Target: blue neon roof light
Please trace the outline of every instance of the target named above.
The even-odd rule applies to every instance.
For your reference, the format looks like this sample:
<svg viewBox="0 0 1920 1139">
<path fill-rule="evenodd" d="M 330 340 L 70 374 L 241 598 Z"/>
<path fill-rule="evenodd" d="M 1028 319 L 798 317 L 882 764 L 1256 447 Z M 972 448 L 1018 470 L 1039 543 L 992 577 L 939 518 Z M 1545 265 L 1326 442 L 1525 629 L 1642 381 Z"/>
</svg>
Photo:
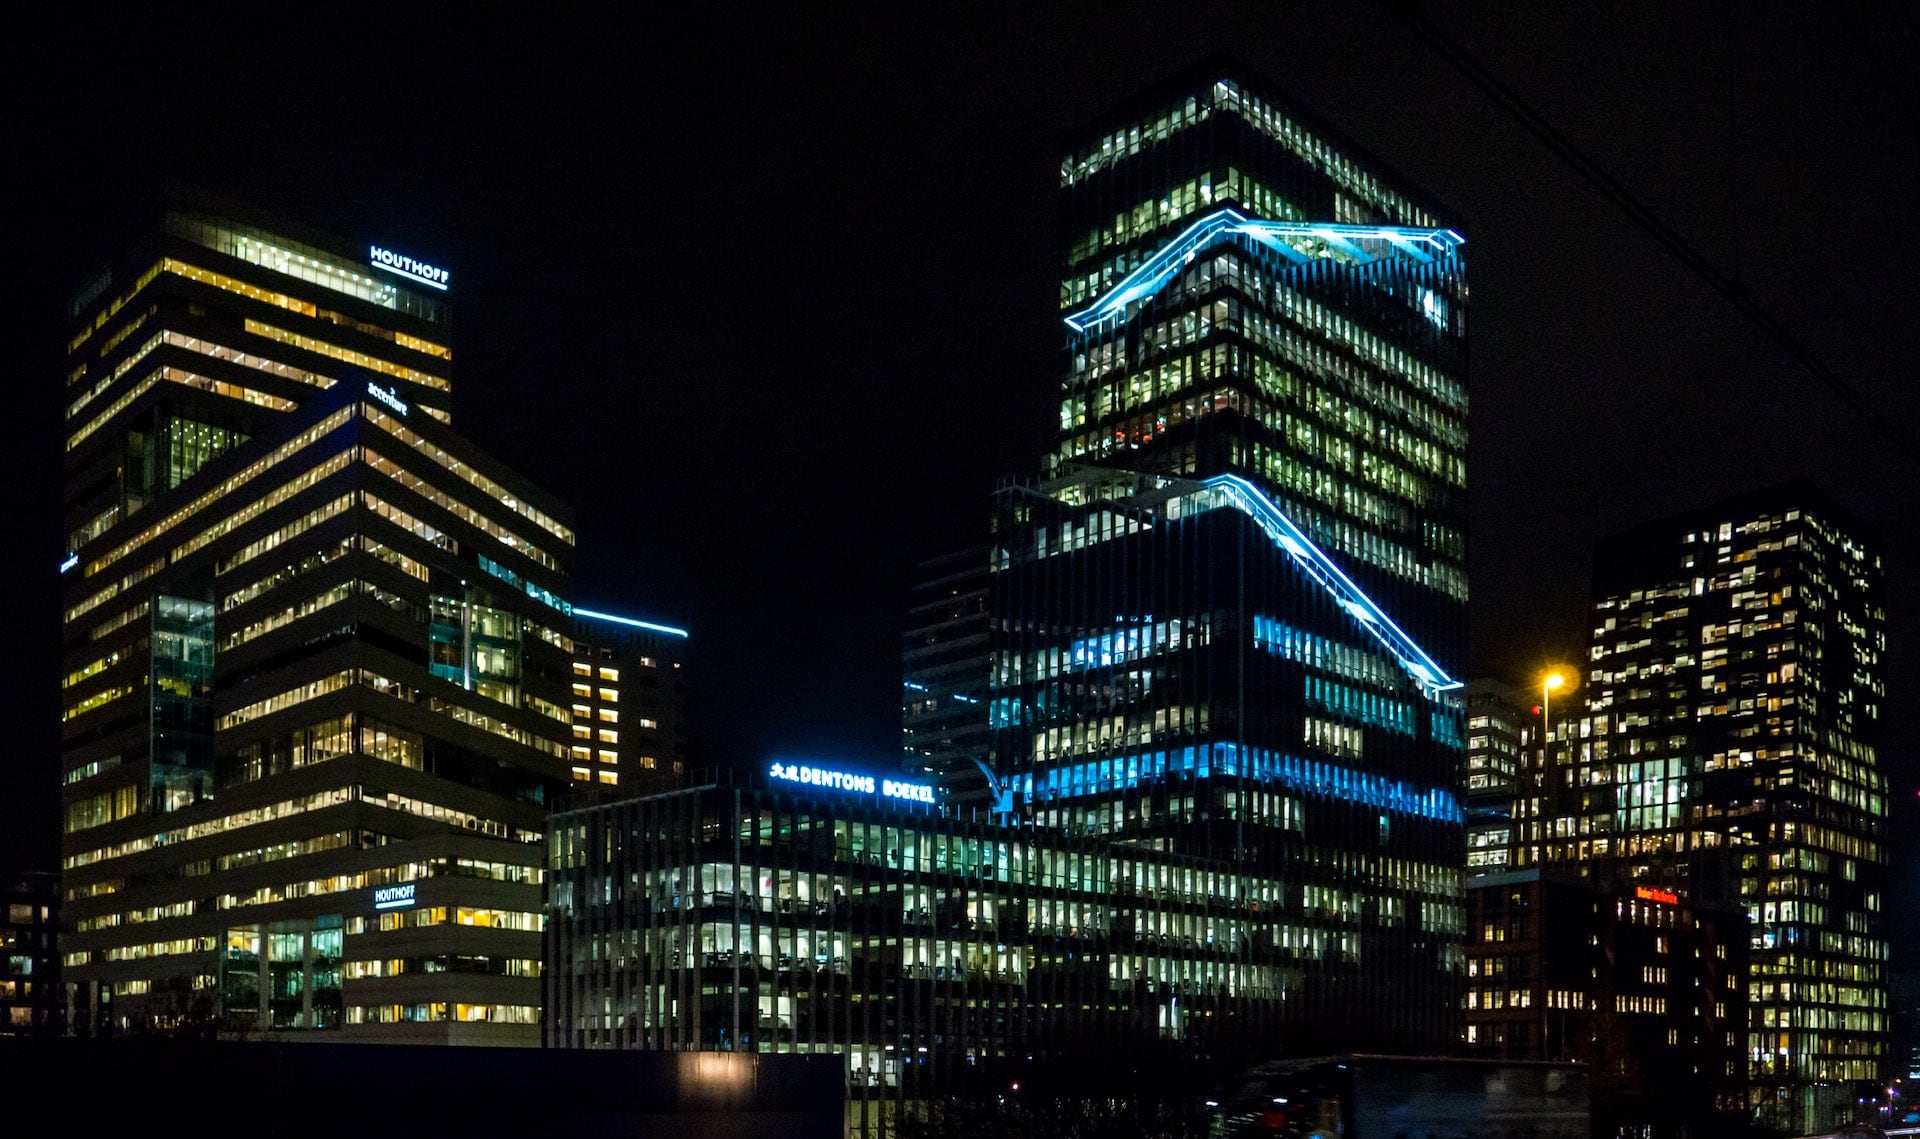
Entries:
<svg viewBox="0 0 1920 1139">
<path fill-rule="evenodd" d="M 1411 674 L 1422 689 L 1432 694 L 1463 687 L 1463 683 L 1453 679 L 1382 610 L 1258 486 L 1238 475 L 1219 475 L 1203 480 L 1204 487 L 1222 492 L 1230 504 L 1249 516 L 1315 580 Z"/>
<path fill-rule="evenodd" d="M 1310 238 L 1322 240 L 1358 261 L 1371 262 L 1388 255 L 1428 262 L 1450 257 L 1466 239 L 1452 229 L 1340 224 L 1317 222 L 1284 222 L 1248 218 L 1232 208 L 1223 208 L 1196 221 L 1141 264 L 1090 306 L 1063 319 L 1077 333 L 1119 317 L 1129 305 L 1157 292 L 1202 249 L 1236 238 L 1254 241 L 1297 262 L 1311 259 L 1288 239 Z M 1355 243 L 1362 242 L 1387 242 L 1392 252 L 1379 255 Z"/>
<path fill-rule="evenodd" d="M 590 610 L 575 606 L 570 610 L 574 616 L 600 620 L 684 638 L 690 637 L 688 632 L 683 629 Z"/>
</svg>

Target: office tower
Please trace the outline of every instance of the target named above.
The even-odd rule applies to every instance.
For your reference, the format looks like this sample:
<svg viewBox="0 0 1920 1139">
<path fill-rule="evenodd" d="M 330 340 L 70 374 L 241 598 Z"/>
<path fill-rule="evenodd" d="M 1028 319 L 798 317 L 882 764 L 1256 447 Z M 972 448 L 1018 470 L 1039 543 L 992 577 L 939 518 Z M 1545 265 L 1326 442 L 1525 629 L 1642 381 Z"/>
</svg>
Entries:
<svg viewBox="0 0 1920 1139">
<path fill-rule="evenodd" d="M 64 1025 L 64 1006 L 56 941 L 61 912 L 58 875 L 48 872 L 27 872 L 0 876 L 0 1036 L 57 1036 Z"/>
<path fill-rule="evenodd" d="M 177 192 L 158 204 L 75 298 L 68 357 L 65 498 L 71 552 L 65 563 L 63 694 L 65 963 L 80 1030 L 226 1031 L 404 1042 L 530 1044 L 538 1041 L 540 896 L 547 799 L 570 782 L 572 648 L 565 608 L 574 535 L 564 506 L 451 432 L 449 273 L 404 255 L 296 229 Z"/>
<path fill-rule="evenodd" d="M 1345 1050 L 1452 1051 L 1459 1043 L 1465 722 L 1450 674 L 1464 654 L 1464 275 L 1460 236 L 1368 159 L 1213 66 L 1164 86 L 1101 125 L 1062 167 L 1074 246 L 1065 256 L 1069 381 L 1061 449 L 1042 476 L 997 495 L 989 550 L 927 567 L 906 642 L 904 742 L 917 777 L 774 760 L 761 777 L 567 812 L 551 824 L 546 1042 L 551 1046 L 833 1052 L 847 1056 L 854 1131 L 881 1131 L 918 1099 L 982 1090 L 1026 1062 L 1169 1054 L 1220 1064 Z M 987 698 L 985 787 L 959 790 L 978 737 L 977 697 Z"/>
<path fill-rule="evenodd" d="M 682 675 L 687 630 L 653 622 L 570 606 L 574 651 L 570 681 L 573 740 L 570 749 L 571 774 L 577 783 L 615 790 L 623 798 L 679 788 L 687 770 Z"/>
<path fill-rule="evenodd" d="M 1232 862 L 1290 884 L 1273 920 L 1333 934 L 1335 949 L 1306 966 L 1325 1007 L 1292 1006 L 1279 1033 L 1330 1033 L 1356 1047 L 1446 1049 L 1457 1036 L 1464 724 L 1453 678 L 1465 655 L 1465 274 L 1461 238 L 1441 213 L 1380 164 L 1232 74 L 1210 65 L 1131 104 L 1093 129 L 1060 166 L 1067 241 L 1061 297 L 1068 354 L 1059 445 L 1043 478 L 1003 488 L 994 515 L 991 721 L 996 775 L 1037 824 Z"/>
<path fill-rule="evenodd" d="M 989 806 L 988 645 L 988 549 L 983 544 L 937 557 L 917 565 L 903 641 L 904 675 L 902 697 L 903 766 L 909 777 L 934 783 L 951 809 Z"/>
<path fill-rule="evenodd" d="M 1478 1056 L 1518 1060 L 1578 1060 L 1591 1066 L 1596 1120 L 1610 1133 L 1625 1125 L 1669 1133 L 1679 1125 L 1711 1130 L 1746 1115 L 1745 1015 L 1748 974 L 1748 925 L 1741 910 L 1691 904 L 1669 891 L 1648 886 L 1601 889 L 1562 868 L 1478 874 L 1469 880 L 1466 1017 L 1469 1051 Z"/>
<path fill-rule="evenodd" d="M 1576 794 L 1545 847 L 1548 859 L 1586 864 L 1594 874 L 1671 890 L 1694 901 L 1741 903 L 1752 920 L 1753 951 L 1747 1044 L 1755 1106 L 1764 1122 L 1802 1132 L 1831 1125 L 1833 1108 L 1852 1102 L 1851 1083 L 1880 1079 L 1888 1033 L 1886 787 L 1877 758 L 1885 644 L 1882 570 L 1877 538 L 1812 487 L 1802 481 L 1760 491 L 1627 532 L 1603 543 L 1597 551 L 1586 716 L 1571 760 Z"/>
</svg>

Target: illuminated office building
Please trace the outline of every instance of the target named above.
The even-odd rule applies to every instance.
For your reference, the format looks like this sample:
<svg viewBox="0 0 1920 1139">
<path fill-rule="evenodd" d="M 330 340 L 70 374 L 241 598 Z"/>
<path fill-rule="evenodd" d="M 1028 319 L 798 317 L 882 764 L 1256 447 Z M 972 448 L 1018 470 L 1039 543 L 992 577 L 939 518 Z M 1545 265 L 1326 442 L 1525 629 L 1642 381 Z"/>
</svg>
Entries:
<svg viewBox="0 0 1920 1139">
<path fill-rule="evenodd" d="M 576 641 L 567 602 L 574 537 L 566 507 L 451 432 L 449 273 L 406 256 L 307 233 L 175 193 L 75 297 L 68 357 L 65 498 L 71 552 L 63 566 L 64 965 L 78 1030 L 199 1030 L 212 1023 L 243 1034 L 426 1043 L 532 1044 L 538 1041 L 542 854 L 548 802 L 574 780 Z"/>
<path fill-rule="evenodd" d="M 56 942 L 61 912 L 58 875 L 43 871 L 0 875 L 0 1037 L 60 1035 L 64 1007 Z"/>
<path fill-rule="evenodd" d="M 1641 527 L 1604 542 L 1597 553 L 1585 717 L 1570 756 L 1574 792 L 1544 845 L 1548 861 L 1573 862 L 1626 883 L 1664 888 L 1699 901 L 1745 905 L 1753 928 L 1747 1049 L 1755 1105 L 1763 1122 L 1802 1133 L 1832 1125 L 1834 1109 L 1851 1103 L 1853 1082 L 1880 1079 L 1888 1041 L 1886 786 L 1877 758 L 1885 644 L 1882 570 L 1877 539 L 1806 483 L 1791 483 Z"/>
<path fill-rule="evenodd" d="M 549 1045 L 843 1053 L 859 1128 L 1028 1060 L 1132 1052 L 1145 1040 L 1222 1062 L 1347 1050 L 1448 1052 L 1458 1046 L 1461 1011 L 1464 712 L 1451 674 L 1465 655 L 1465 287 L 1460 235 L 1379 165 L 1215 68 L 1160 87 L 1089 132 L 1060 170 L 1069 227 L 1062 305 L 1069 360 L 1060 444 L 1041 477 L 996 495 L 990 546 L 978 563 L 928 568 L 905 645 L 905 773 L 900 778 L 774 762 L 761 786 L 720 784 L 557 816 L 549 844 Z M 979 740 L 979 697 L 987 700 L 981 781 L 960 791 Z M 957 793 L 936 813 L 936 783 Z"/>
<path fill-rule="evenodd" d="M 614 790 L 624 797 L 678 788 L 686 771 L 685 726 L 682 715 L 682 668 L 687 632 L 681 628 L 572 606 L 572 632 L 575 648 L 570 685 L 573 740 L 569 751 L 572 778 L 578 783 Z"/>
<path fill-rule="evenodd" d="M 931 786 L 777 763 L 764 785 L 718 784 L 555 815 L 550 840 L 546 1043 L 551 1047 L 823 1053 L 845 1056 L 851 1133 L 885 1135 L 903 1105 L 929 1096 L 980 1089 L 1026 1058 L 1127 1053 L 1137 1058 L 1158 1045 L 1201 1045 L 1224 1057 L 1258 1054 L 1274 1024 L 1296 1005 L 1330 1025 L 1346 1014 L 1337 992 L 1314 984 L 1312 960 L 1340 950 L 1340 935 L 1321 925 L 1276 923 L 1287 887 L 1227 864 L 1037 827 L 1007 827 L 934 809 Z"/>
<path fill-rule="evenodd" d="M 1466 1036 L 1470 1053 L 1490 1059 L 1584 1061 L 1594 1070 L 1595 1115 L 1608 1123 L 1655 1127 L 1654 1134 L 1677 1134 L 1678 1125 L 1709 1131 L 1744 1116 L 1748 1098 L 1745 1029 L 1748 974 L 1748 925 L 1741 910 L 1696 905 L 1670 891 L 1653 887 L 1600 887 L 1564 870 L 1532 869 L 1475 875 L 1468 886 Z"/>
<path fill-rule="evenodd" d="M 1526 750 L 1538 746 L 1537 715 L 1531 713 L 1518 692 L 1501 682 L 1489 679 L 1471 680 L 1466 689 L 1468 743 L 1467 750 L 1467 867 L 1470 874 L 1491 873 L 1511 869 L 1523 864 L 1513 853 L 1517 837 L 1514 804 L 1529 766 Z"/>
<path fill-rule="evenodd" d="M 1141 98 L 1090 132 L 1060 166 L 1068 240 L 1060 298 L 1068 352 L 1058 447 L 1043 478 L 1005 486 L 996 497 L 992 573 L 991 744 L 1002 796 L 1039 826 L 1230 862 L 1287 884 L 1270 920 L 1327 936 L 1327 950 L 1303 963 L 1307 988 L 1333 995 L 1321 1011 L 1289 1004 L 1270 1030 L 1276 1050 L 1339 1039 L 1355 1048 L 1447 1049 L 1457 1037 L 1464 724 L 1453 670 L 1465 659 L 1465 272 L 1461 238 L 1442 213 L 1384 167 L 1228 72 L 1212 67 Z"/>
</svg>

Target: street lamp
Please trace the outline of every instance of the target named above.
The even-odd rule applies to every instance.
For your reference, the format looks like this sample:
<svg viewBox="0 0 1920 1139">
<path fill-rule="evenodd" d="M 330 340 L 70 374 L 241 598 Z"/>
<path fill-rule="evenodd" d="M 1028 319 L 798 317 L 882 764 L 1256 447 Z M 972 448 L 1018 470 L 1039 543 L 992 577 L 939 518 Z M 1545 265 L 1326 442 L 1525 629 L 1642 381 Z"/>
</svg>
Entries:
<svg viewBox="0 0 1920 1139">
<path fill-rule="evenodd" d="M 1551 767 L 1551 761 L 1547 743 L 1551 728 L 1550 711 L 1550 693 L 1566 684 L 1566 677 L 1558 671 L 1550 671 L 1544 677 L 1542 683 L 1542 729 L 1541 736 L 1543 772 Z"/>
<path fill-rule="evenodd" d="M 1557 670 L 1551 670 L 1542 678 L 1541 766 L 1538 785 L 1549 802 L 1557 799 L 1548 743 L 1550 732 L 1550 694 L 1566 683 L 1566 677 Z M 1551 1042 L 1551 1013 L 1543 968 L 1537 981 L 1540 1004 L 1541 1035 L 1539 1059 L 1546 1060 L 1555 1058 Z M 1542 834 L 1542 846 L 1547 837 Z M 1536 860 L 1540 856 L 1536 847 Z"/>
</svg>

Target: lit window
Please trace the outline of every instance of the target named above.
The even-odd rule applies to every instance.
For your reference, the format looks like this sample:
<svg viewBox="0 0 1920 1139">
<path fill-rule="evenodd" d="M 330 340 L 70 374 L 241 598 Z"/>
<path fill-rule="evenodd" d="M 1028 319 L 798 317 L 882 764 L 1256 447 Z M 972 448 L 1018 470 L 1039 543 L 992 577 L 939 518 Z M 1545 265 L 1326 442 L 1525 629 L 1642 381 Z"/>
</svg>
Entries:
<svg viewBox="0 0 1920 1139">
<path fill-rule="evenodd" d="M 592 672 L 592 667 L 586 662 L 580 661 L 576 661 L 572 664 L 574 676 L 590 677 Z"/>
<path fill-rule="evenodd" d="M 598 777 L 600 782 L 606 784 L 618 784 L 618 773 L 613 771 L 600 771 Z"/>
<path fill-rule="evenodd" d="M 598 675 L 601 680 L 612 682 L 618 682 L 619 678 L 619 674 L 617 669 L 605 667 L 598 668 Z"/>
<path fill-rule="evenodd" d="M 611 723 L 618 723 L 619 714 L 617 710 L 603 708 L 598 711 L 598 717 L 602 722 Z"/>
<path fill-rule="evenodd" d="M 602 749 L 597 753 L 602 762 L 611 763 L 618 763 L 618 757 L 617 752 Z"/>
<path fill-rule="evenodd" d="M 618 698 L 617 690 L 603 687 L 599 689 L 598 693 L 601 700 L 610 703 L 617 702 Z"/>
<path fill-rule="evenodd" d="M 586 782 L 591 781 L 591 773 L 588 768 L 580 767 L 573 767 L 571 771 L 573 778 L 579 781 Z"/>
<path fill-rule="evenodd" d="M 592 711 L 588 706 L 580 704 L 575 704 L 571 706 L 574 716 L 581 719 L 591 719 Z"/>
<path fill-rule="evenodd" d="M 576 683 L 572 685 L 572 693 L 576 698 L 587 699 L 591 697 L 592 693 L 592 689 L 590 685 L 582 683 Z"/>
<path fill-rule="evenodd" d="M 591 758 L 591 748 L 580 746 L 574 746 L 571 750 L 572 758 L 576 761 L 585 761 Z"/>
<path fill-rule="evenodd" d="M 575 739 L 592 739 L 592 730 L 587 724 L 574 724 L 572 727 L 572 733 Z"/>
<path fill-rule="evenodd" d="M 598 740 L 603 743 L 618 744 L 618 735 L 617 731 L 609 729 L 600 729 L 598 732 Z"/>
</svg>

